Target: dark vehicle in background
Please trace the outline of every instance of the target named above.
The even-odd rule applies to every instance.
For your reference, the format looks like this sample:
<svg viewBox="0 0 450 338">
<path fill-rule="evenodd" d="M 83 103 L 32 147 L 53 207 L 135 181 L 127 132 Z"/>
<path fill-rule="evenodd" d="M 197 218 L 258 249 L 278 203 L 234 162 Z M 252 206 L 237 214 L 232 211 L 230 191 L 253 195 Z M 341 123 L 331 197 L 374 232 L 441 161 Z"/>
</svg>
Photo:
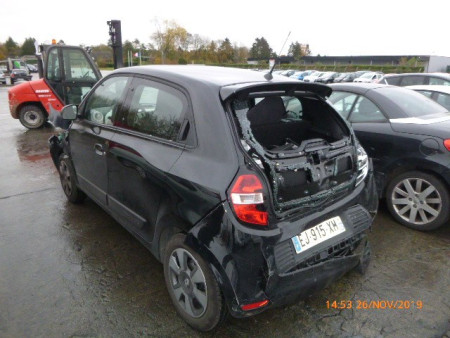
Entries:
<svg viewBox="0 0 450 338">
<path fill-rule="evenodd" d="M 315 80 L 315 82 L 329 84 L 329 83 L 333 83 L 336 77 L 337 78 L 340 74 L 341 73 L 333 72 L 326 72 L 323 74 Z"/>
<path fill-rule="evenodd" d="M 199 330 L 211 330 L 229 313 L 236 317 L 251 316 L 269 308 L 307 296 L 321 289 L 353 268 L 364 271 L 370 258 L 370 248 L 365 232 L 371 227 L 378 201 L 370 161 L 347 124 L 325 99 L 331 92 L 330 87 L 277 77 L 268 82 L 261 73 L 230 68 L 193 66 L 146 66 L 119 69 L 99 81 L 80 104 L 67 106 L 62 111 L 63 117 L 74 120 L 67 132 L 50 140 L 51 155 L 60 173 L 63 190 L 71 202 L 81 202 L 87 194 L 145 245 L 163 263 L 167 289 L 178 313 L 190 325 Z"/>
<path fill-rule="evenodd" d="M 450 86 L 450 75 L 445 73 L 406 73 L 404 74 L 392 74 L 386 75 L 379 80 L 378 83 L 399 86 L 426 85 L 443 85 Z"/>
<path fill-rule="evenodd" d="M 5 78 L 10 76 L 11 84 L 13 84 L 20 80 L 29 81 L 32 77 L 30 74 L 25 62 L 20 59 L 8 58 L 7 59 L 0 61 L 0 66 L 4 71 Z"/>
<path fill-rule="evenodd" d="M 27 67 L 30 73 L 38 73 L 38 69 L 37 66 L 30 64 L 26 64 Z"/>
<path fill-rule="evenodd" d="M 450 112 L 450 86 L 440 85 L 417 85 L 415 86 L 409 86 L 406 88 L 414 90 L 430 98 L 445 107 Z"/>
<path fill-rule="evenodd" d="M 342 73 L 337 77 L 334 79 L 334 83 L 352 82 L 357 76 L 357 74 L 353 72 L 351 73 Z"/>
<path fill-rule="evenodd" d="M 419 230 L 434 230 L 449 220 L 450 206 L 449 196 L 450 188 L 450 114 L 445 108 L 422 95 L 409 89 L 377 84 L 334 84 L 332 93 L 329 100 L 340 114 L 350 122 L 359 140 L 373 161 L 379 196 L 385 198 L 390 212 L 397 221 L 411 228 Z"/>
<path fill-rule="evenodd" d="M 27 70 L 23 69 L 12 69 L 10 72 L 11 83 L 13 84 L 19 81 L 20 80 L 26 81 L 30 81 L 31 80 L 31 76 Z"/>
<path fill-rule="evenodd" d="M 281 72 L 280 75 L 282 75 L 286 77 L 289 77 L 295 73 L 295 70 L 285 70 Z"/>
</svg>

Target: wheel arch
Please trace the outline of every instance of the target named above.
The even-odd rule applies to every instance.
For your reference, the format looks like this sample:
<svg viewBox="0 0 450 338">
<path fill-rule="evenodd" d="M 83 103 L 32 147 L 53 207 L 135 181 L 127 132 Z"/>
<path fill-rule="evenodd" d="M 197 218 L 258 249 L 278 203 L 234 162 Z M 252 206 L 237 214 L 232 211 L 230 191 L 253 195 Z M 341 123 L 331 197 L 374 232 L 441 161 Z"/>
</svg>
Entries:
<svg viewBox="0 0 450 338">
<path fill-rule="evenodd" d="M 229 311 L 232 315 L 236 315 L 236 309 L 238 305 L 238 301 L 231 282 L 225 270 L 211 250 L 203 243 L 191 232 L 186 235 L 186 244 L 195 250 L 208 264 L 218 284 L 224 300 Z M 227 271 L 232 274 L 237 274 L 237 271 Z M 233 265 L 228 265 L 231 267 Z"/>
<path fill-rule="evenodd" d="M 389 174 L 382 175 L 382 176 L 377 183 L 381 183 L 381 191 L 380 198 L 385 198 L 385 197 L 389 183 L 397 176 L 407 172 L 414 171 L 419 171 L 433 176 L 440 180 L 447 188 L 450 188 L 449 184 L 448 184 L 443 176 L 443 173 L 447 168 L 439 163 L 427 161 L 419 161 L 416 159 L 407 159 L 400 162 L 393 163 L 389 166 L 384 169 L 384 172 Z"/>
<path fill-rule="evenodd" d="M 227 249 L 224 245 L 218 244 L 223 241 L 217 240 L 220 236 L 221 222 L 224 211 L 222 205 L 220 204 L 193 227 L 189 227 L 186 223 L 175 216 L 168 214 L 158 222 L 158 226 L 155 232 L 155 239 L 152 248 L 153 253 L 157 256 L 158 260 L 162 261 L 164 256 L 164 249 L 171 238 L 180 232 L 186 236 L 185 243 L 203 258 L 207 263 L 216 279 L 226 304 L 231 314 L 235 313 L 234 309 L 238 306 L 237 298 L 228 275 L 219 261 L 217 256 L 218 252 L 213 253 L 210 247 L 213 245 L 217 247 L 213 251 L 220 251 L 220 254 L 226 255 Z M 228 271 L 228 273 L 237 274 L 237 271 Z M 218 250 L 217 245 L 221 246 Z M 232 267 L 232 263 L 228 266 Z"/>
</svg>

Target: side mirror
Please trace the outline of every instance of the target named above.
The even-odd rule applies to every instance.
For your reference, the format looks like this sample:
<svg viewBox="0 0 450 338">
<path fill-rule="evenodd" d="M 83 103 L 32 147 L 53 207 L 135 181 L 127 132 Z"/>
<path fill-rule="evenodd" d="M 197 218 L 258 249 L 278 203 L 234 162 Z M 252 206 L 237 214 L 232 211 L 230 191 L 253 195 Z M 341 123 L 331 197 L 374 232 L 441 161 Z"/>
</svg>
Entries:
<svg viewBox="0 0 450 338">
<path fill-rule="evenodd" d="M 61 112 L 62 118 L 66 120 L 75 120 L 77 117 L 78 113 L 77 106 L 75 105 L 68 105 L 64 106 Z"/>
</svg>

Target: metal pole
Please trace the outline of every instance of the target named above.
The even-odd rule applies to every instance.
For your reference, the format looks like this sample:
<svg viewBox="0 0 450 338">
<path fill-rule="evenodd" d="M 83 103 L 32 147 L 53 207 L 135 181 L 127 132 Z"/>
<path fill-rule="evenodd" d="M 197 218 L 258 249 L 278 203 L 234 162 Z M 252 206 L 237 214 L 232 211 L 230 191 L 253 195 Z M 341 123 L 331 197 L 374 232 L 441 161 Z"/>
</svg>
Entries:
<svg viewBox="0 0 450 338">
<path fill-rule="evenodd" d="M 106 22 L 109 26 L 110 42 L 113 49 L 113 55 L 114 69 L 121 68 L 123 67 L 123 52 L 122 47 L 121 24 L 121 20 L 112 20 Z"/>
</svg>

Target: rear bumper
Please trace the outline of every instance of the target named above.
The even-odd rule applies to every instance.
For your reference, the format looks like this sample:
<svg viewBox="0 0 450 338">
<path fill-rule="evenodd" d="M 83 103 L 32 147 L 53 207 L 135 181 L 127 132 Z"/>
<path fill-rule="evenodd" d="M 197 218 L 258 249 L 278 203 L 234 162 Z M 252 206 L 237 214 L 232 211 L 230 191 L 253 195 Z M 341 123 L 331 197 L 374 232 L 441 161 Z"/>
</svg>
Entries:
<svg viewBox="0 0 450 338">
<path fill-rule="evenodd" d="M 271 306 L 277 306 L 293 302 L 297 299 L 303 299 L 325 288 L 351 270 L 361 264 L 370 252 L 366 235 L 362 235 L 360 240 L 357 241 L 351 254 L 342 257 L 338 257 L 327 260 L 312 266 L 302 268 L 292 272 L 275 275 L 268 280 L 267 286 L 265 292 L 271 302 Z"/>
<path fill-rule="evenodd" d="M 229 205 L 225 202 L 192 229 L 189 233 L 187 242 L 209 262 L 224 295 L 230 312 L 235 317 L 245 317 L 259 313 L 271 307 L 304 298 L 324 288 L 347 272 L 366 260 L 369 248 L 366 234 L 372 224 L 378 205 L 378 198 L 372 173 L 370 173 L 363 183 L 350 194 L 322 210 L 318 210 L 306 216 L 280 222 L 277 228 L 264 230 L 244 226 L 236 220 Z M 346 228 L 344 232 L 297 255 L 291 238 L 308 228 L 339 215 Z M 241 306 L 269 300 L 266 306 L 247 311 L 243 310 Z"/>
</svg>

